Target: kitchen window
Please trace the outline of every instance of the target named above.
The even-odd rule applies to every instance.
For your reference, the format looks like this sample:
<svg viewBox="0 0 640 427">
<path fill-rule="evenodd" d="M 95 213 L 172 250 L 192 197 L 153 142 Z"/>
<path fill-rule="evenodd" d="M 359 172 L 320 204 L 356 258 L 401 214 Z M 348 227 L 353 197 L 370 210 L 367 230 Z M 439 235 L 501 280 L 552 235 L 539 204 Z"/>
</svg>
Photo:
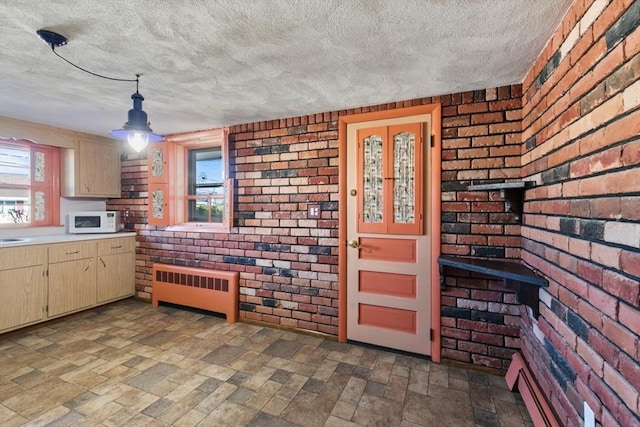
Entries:
<svg viewBox="0 0 640 427">
<path fill-rule="evenodd" d="M 34 143 L 30 141 L 10 138 L 0 138 L 0 228 L 56 225 L 59 221 L 59 151 L 57 147 L 50 147 Z"/>
<path fill-rule="evenodd" d="M 189 150 L 187 164 L 187 212 L 188 222 L 222 223 L 224 204 L 224 180 L 222 174 L 222 151 L 220 146 L 208 148 Z"/>
<path fill-rule="evenodd" d="M 149 171 L 149 198 L 148 221 L 150 225 L 170 226 L 170 230 L 204 231 L 208 229 L 228 231 L 232 226 L 233 181 L 228 177 L 228 129 L 218 129 L 170 136 L 164 142 L 150 145 L 148 153 Z"/>
</svg>

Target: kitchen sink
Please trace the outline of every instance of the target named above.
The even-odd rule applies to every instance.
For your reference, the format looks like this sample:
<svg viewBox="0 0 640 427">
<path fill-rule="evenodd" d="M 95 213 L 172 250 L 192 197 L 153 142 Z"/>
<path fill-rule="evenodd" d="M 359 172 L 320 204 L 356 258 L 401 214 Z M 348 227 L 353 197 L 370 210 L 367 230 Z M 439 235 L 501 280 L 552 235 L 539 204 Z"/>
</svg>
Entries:
<svg viewBox="0 0 640 427">
<path fill-rule="evenodd" d="M 0 239 L 0 244 L 7 243 L 12 243 L 25 241 L 28 239 L 20 238 L 2 238 L 4 239 Z"/>
</svg>

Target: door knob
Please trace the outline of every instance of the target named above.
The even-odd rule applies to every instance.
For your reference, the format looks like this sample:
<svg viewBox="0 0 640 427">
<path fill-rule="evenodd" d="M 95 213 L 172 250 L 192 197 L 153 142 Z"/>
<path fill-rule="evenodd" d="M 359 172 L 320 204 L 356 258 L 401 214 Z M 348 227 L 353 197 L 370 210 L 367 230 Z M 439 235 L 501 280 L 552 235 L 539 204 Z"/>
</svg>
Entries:
<svg viewBox="0 0 640 427">
<path fill-rule="evenodd" d="M 362 248 L 359 244 L 357 240 L 351 240 L 347 242 L 347 245 L 353 248 L 360 249 Z"/>
</svg>

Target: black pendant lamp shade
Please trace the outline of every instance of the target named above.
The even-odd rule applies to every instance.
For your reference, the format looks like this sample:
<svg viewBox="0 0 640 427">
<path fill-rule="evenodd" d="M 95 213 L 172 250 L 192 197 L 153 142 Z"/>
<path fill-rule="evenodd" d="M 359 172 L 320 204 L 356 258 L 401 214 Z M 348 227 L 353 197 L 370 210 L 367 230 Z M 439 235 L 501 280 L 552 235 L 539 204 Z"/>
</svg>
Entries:
<svg viewBox="0 0 640 427">
<path fill-rule="evenodd" d="M 159 142 L 164 141 L 164 137 L 160 135 L 153 133 L 149 125 L 147 115 L 142 109 L 142 102 L 144 98 L 138 91 L 139 80 L 140 74 L 136 74 L 136 79 L 125 79 L 109 77 L 89 71 L 67 60 L 56 52 L 54 48 L 63 46 L 68 43 L 68 39 L 61 35 L 52 31 L 41 29 L 36 32 L 40 39 L 50 46 L 54 54 L 73 66 L 89 74 L 102 78 L 115 81 L 136 82 L 136 92 L 130 97 L 133 101 L 133 107 L 128 113 L 128 121 L 124 124 L 122 129 L 111 130 L 110 135 L 115 138 L 128 141 L 130 146 L 139 152 L 145 148 L 149 142 Z"/>
<path fill-rule="evenodd" d="M 142 111 L 142 102 L 145 98 L 137 91 L 130 96 L 133 101 L 133 108 L 128 111 L 128 121 L 124 124 L 122 129 L 111 130 L 110 134 L 112 137 L 128 141 L 131 146 L 138 152 L 145 148 L 148 142 L 160 142 L 164 140 L 164 137 L 153 132 L 149 125 L 146 112 Z"/>
</svg>

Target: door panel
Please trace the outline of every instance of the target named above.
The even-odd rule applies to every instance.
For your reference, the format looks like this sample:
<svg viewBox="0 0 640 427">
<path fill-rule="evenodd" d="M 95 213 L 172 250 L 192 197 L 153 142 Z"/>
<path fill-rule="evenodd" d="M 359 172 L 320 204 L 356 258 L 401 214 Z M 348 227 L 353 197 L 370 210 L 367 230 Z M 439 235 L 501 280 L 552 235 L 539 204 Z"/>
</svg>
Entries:
<svg viewBox="0 0 640 427">
<path fill-rule="evenodd" d="M 378 294 L 409 298 L 416 298 L 416 283 L 415 276 L 410 275 L 381 272 L 377 272 L 362 270 L 359 273 L 359 292 Z"/>
<path fill-rule="evenodd" d="M 359 324 L 404 332 L 411 334 L 416 334 L 416 312 L 411 310 L 407 310 L 364 304 L 359 304 Z"/>
<path fill-rule="evenodd" d="M 428 126 L 428 122 L 417 122 L 413 119 L 357 124 L 348 132 L 347 162 L 348 166 L 347 187 L 350 195 L 347 199 L 347 234 L 349 241 L 347 252 L 347 339 L 428 355 L 431 349 L 430 334 L 431 315 L 430 296 L 430 236 L 424 234 L 426 188 L 424 168 L 426 163 L 422 129 Z"/>
<path fill-rule="evenodd" d="M 416 263 L 416 251 L 417 241 L 413 239 L 376 238 L 360 237 L 360 245 L 359 258 L 363 260 L 378 260 Z"/>
</svg>

